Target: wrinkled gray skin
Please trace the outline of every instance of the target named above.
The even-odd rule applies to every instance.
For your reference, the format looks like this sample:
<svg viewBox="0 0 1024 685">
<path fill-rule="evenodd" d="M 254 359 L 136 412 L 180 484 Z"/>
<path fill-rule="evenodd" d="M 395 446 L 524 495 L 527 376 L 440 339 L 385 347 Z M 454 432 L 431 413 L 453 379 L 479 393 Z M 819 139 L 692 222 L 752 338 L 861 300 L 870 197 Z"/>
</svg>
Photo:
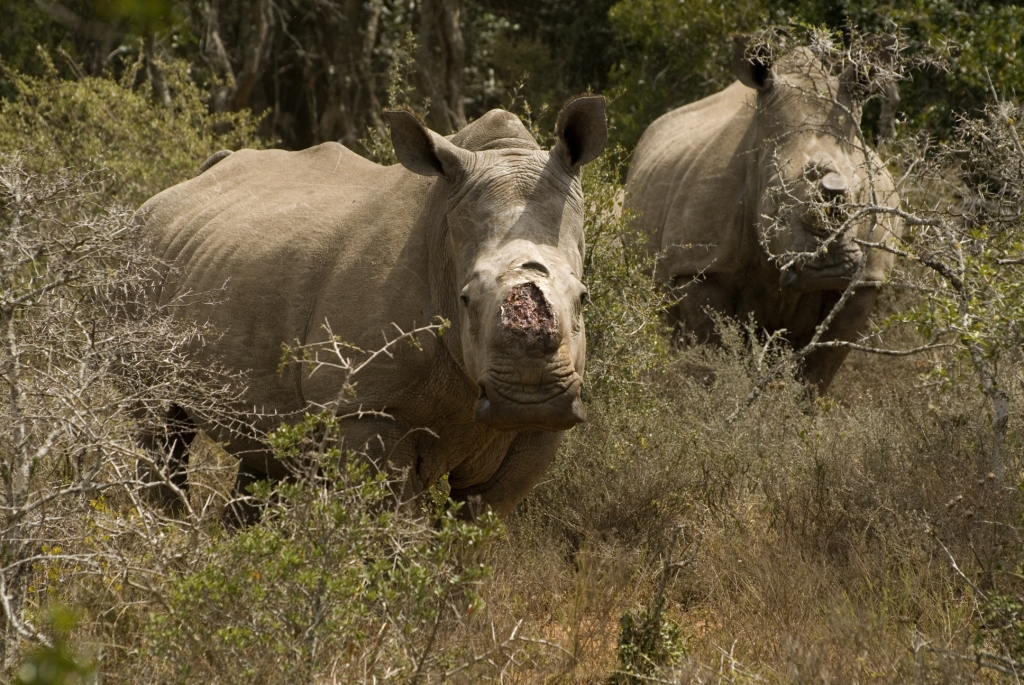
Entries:
<svg viewBox="0 0 1024 685">
<path fill-rule="evenodd" d="M 299 152 L 242 150 L 213 161 L 203 173 L 150 199 L 140 211 L 154 252 L 171 266 L 158 296 L 165 302 L 182 293 L 216 291 L 217 305 L 193 304 L 181 311 L 181 316 L 211 324 L 221 333 L 196 354 L 247 375 L 246 407 L 255 407 L 254 428 L 264 433 L 315 404 L 326 404 L 336 399 L 343 377 L 324 368 L 311 375 L 295 364 L 278 373 L 283 344 L 309 344 L 326 339 L 325 321 L 338 337 L 369 352 L 395 336 L 394 324 L 407 331 L 444 316 L 452 325 L 444 336 L 419 335 L 423 350 L 399 344 L 392 358 L 382 355 L 356 377 L 356 396 L 345 400 L 338 414 L 360 409 L 389 415 L 347 419 L 342 425 L 347 445 L 409 472 L 405 495 L 414 496 L 446 473 L 456 500 L 475 495 L 499 514 L 506 514 L 534 487 L 551 462 L 564 431 L 585 419 L 580 397 L 586 344 L 581 311 L 587 292 L 581 281 L 584 244 L 580 167 L 601 153 L 607 138 L 603 97 L 583 97 L 570 102 L 558 116 L 556 148 L 542 151 L 515 115 L 496 109 L 448 139 L 431 132 L 410 112 L 386 112 L 399 165 L 382 168 L 331 142 Z M 282 478 L 287 472 L 257 441 L 199 424 L 242 460 L 238 488 L 260 477 Z M 188 455 L 178 447 L 170 458 L 182 462 Z"/>
<path fill-rule="evenodd" d="M 683 297 L 670 313 L 680 335 L 701 342 L 718 341 L 710 311 L 746 320 L 751 315 L 759 329 L 772 333 L 781 329 L 795 349 L 806 345 L 853 278 L 863 254 L 853 238 L 888 243 L 903 229 L 890 214 L 861 219 L 816 259 L 794 258 L 794 253 L 817 251 L 828 232 L 802 202 L 815 198 L 841 204 L 853 202 L 895 207 L 900 203 L 891 177 L 873 151 L 866 156 L 854 146 L 859 125 L 834 100 L 852 111 L 847 82 L 828 74 L 820 61 L 807 49 L 794 50 L 774 64 L 745 56 L 746 38 L 737 37 L 734 65 L 739 81 L 717 94 L 675 110 L 657 119 L 645 132 L 635 152 L 627 183 L 624 207 L 637 213 L 634 226 L 647 237 L 650 253 L 659 255 L 655 279 Z M 859 287 L 820 340 L 855 341 L 864 329 L 878 292 L 877 287 Z M 803 377 L 824 392 L 849 351 L 842 347 L 818 350 L 804 360 Z M 892 265 L 892 254 L 866 247 L 869 251 L 861 281 L 882 281 Z"/>
</svg>

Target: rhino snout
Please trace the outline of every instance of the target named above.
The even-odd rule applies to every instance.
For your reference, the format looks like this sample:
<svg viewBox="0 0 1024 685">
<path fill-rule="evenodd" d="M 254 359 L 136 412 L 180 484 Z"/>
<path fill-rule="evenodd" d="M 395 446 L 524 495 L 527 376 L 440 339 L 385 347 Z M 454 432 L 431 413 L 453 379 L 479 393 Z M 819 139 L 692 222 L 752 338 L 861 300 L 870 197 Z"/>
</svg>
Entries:
<svg viewBox="0 0 1024 685">
<path fill-rule="evenodd" d="M 847 178 L 838 168 L 832 156 L 827 154 L 818 154 L 803 167 L 803 177 L 820 195 L 827 202 L 842 202 L 847 200 L 850 192 Z"/>
<path fill-rule="evenodd" d="M 479 391 L 474 410 L 475 420 L 497 430 L 565 430 L 585 420 L 585 410 L 580 396 L 583 381 L 577 366 L 582 369 L 582 359 L 576 359 L 572 323 L 578 308 L 565 300 L 553 271 L 536 261 L 527 261 L 500 276 L 495 301 L 496 307 L 490 310 L 487 320 L 490 334 L 486 337 L 480 367 L 472 369 Z"/>
</svg>

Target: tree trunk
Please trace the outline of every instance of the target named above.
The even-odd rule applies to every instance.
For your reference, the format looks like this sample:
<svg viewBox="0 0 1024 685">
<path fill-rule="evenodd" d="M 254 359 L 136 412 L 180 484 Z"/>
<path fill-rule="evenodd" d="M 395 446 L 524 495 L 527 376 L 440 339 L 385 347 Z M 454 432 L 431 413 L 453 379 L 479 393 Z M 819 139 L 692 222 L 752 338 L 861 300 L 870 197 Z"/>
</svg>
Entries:
<svg viewBox="0 0 1024 685">
<path fill-rule="evenodd" d="M 220 33 L 218 4 L 207 2 L 200 7 L 204 24 L 204 31 L 200 46 L 201 51 L 215 72 L 224 80 L 223 84 L 215 87 L 212 93 L 211 108 L 215 111 L 227 111 L 235 89 L 236 80 L 233 67 Z"/>
<path fill-rule="evenodd" d="M 894 82 L 887 85 L 885 92 L 881 99 L 881 107 L 879 116 L 878 135 L 880 144 L 887 144 L 895 138 L 895 126 L 897 109 L 900 102 L 900 97 L 898 84 Z"/>
<path fill-rule="evenodd" d="M 237 44 L 227 47 L 222 36 L 220 4 L 215 0 L 201 4 L 200 9 L 203 32 L 200 49 L 213 70 L 224 82 L 213 93 L 212 109 L 216 111 L 237 111 L 252 106 L 252 94 L 262 75 L 274 40 L 274 6 L 271 0 L 243 0 L 239 5 L 239 20 L 236 40 Z M 232 55 L 240 65 L 236 68 L 232 63 Z M 227 35 L 232 35 L 229 26 Z"/>
<path fill-rule="evenodd" d="M 461 26 L 462 0 L 424 0 L 421 10 L 419 40 L 418 72 L 423 92 L 430 98 L 431 106 L 427 122 L 446 133 L 462 128 L 466 123 L 462 93 L 465 47 Z"/>
<path fill-rule="evenodd" d="M 273 23 L 273 8 L 271 0 L 258 0 L 250 13 L 252 29 L 250 39 L 244 47 L 244 55 L 242 68 L 238 75 L 234 92 L 231 99 L 231 110 L 237 111 L 249 106 L 253 88 L 256 84 L 261 74 L 263 65 L 271 44 L 271 30 Z"/>
<path fill-rule="evenodd" d="M 381 105 L 377 95 L 377 84 L 372 62 L 373 52 L 377 44 L 379 31 L 381 13 L 383 9 L 383 0 L 372 0 L 365 5 L 368 14 L 365 24 L 363 39 L 362 50 L 358 66 L 362 90 L 366 94 L 368 105 L 368 115 L 371 125 L 380 132 L 384 131 L 384 126 L 381 114 Z"/>
<path fill-rule="evenodd" d="M 982 390 L 991 403 L 993 415 L 992 422 L 992 444 L 985 464 L 979 464 L 982 478 L 986 483 L 996 487 L 1001 487 L 1004 481 L 1005 474 L 1004 451 L 1008 429 L 1008 422 L 1010 410 L 1010 398 L 998 383 L 997 370 L 992 362 L 986 359 L 976 345 L 968 345 L 971 361 L 979 380 Z"/>
<path fill-rule="evenodd" d="M 152 34 L 147 34 L 144 39 L 144 48 L 145 70 L 146 77 L 151 85 L 154 99 L 163 106 L 169 108 L 173 105 L 170 94 L 167 88 L 163 71 L 161 67 L 156 63 L 154 52 L 154 39 Z"/>
</svg>

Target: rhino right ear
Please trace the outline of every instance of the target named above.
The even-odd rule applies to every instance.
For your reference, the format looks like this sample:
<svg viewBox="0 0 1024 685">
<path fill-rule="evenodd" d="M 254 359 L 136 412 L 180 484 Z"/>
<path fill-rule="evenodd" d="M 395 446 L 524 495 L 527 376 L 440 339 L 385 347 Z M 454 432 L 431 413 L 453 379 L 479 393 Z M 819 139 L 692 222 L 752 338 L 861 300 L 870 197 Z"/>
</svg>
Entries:
<svg viewBox="0 0 1024 685">
<path fill-rule="evenodd" d="M 751 48 L 752 37 L 747 35 L 733 35 L 733 69 L 738 79 L 745 85 L 759 91 L 769 90 L 773 82 L 772 61 L 769 46 L 759 45 Z"/>
<path fill-rule="evenodd" d="M 402 165 L 415 173 L 426 176 L 439 176 L 451 181 L 456 180 L 467 164 L 471 153 L 453 144 L 443 137 L 431 132 L 414 113 L 404 110 L 385 110 L 383 114 L 389 125 L 395 154 Z"/>
<path fill-rule="evenodd" d="M 576 97 L 564 106 L 559 114 L 556 124 L 557 142 L 553 151 L 562 157 L 571 168 L 577 171 L 584 165 L 598 157 L 606 146 L 608 135 L 605 109 L 606 103 L 604 96 L 590 96 Z"/>
</svg>

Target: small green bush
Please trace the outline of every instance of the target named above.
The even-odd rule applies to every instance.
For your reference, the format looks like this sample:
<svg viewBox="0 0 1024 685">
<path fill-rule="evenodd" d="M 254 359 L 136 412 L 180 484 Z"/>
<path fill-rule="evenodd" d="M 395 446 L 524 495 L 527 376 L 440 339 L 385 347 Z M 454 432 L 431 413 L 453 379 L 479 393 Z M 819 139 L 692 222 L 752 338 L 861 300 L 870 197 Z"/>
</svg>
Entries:
<svg viewBox="0 0 1024 685">
<path fill-rule="evenodd" d="M 662 314 L 667 300 L 653 280 L 653 259 L 647 252 L 645 239 L 635 235 L 629 224 L 630 217 L 621 212 L 622 185 L 618 177 L 618 165 L 624 154 L 621 148 L 612 148 L 584 169 L 582 181 L 586 206 L 585 227 L 586 245 L 583 280 L 590 294 L 590 303 L 584 311 L 587 337 L 587 384 L 589 396 L 597 397 L 639 384 L 645 376 L 667 360 L 668 351 Z"/>
<path fill-rule="evenodd" d="M 272 490 L 264 483 L 255 494 L 268 507 L 260 524 L 210 544 L 193 568 L 167 580 L 163 600 L 150 619 L 139 668 L 150 674 L 150 682 L 269 683 L 313 682 L 330 674 L 338 683 L 379 682 L 437 672 L 458 663 L 462 655 L 450 653 L 438 633 L 482 606 L 476 588 L 490 575 L 479 554 L 501 530 L 496 519 L 487 515 L 475 525 L 459 520 L 452 509 L 436 524 L 396 504 L 393 483 L 352 454 L 338 451 L 334 418 L 318 416 L 278 430 L 270 441 L 305 475 Z"/>
<path fill-rule="evenodd" d="M 685 655 L 685 646 L 681 638 L 681 631 L 677 625 L 664 617 L 665 597 L 660 595 L 650 608 L 623 612 L 620 622 L 618 653 L 621 671 L 612 678 L 612 682 L 627 685 L 639 685 L 659 670 L 676 664 Z"/>
<path fill-rule="evenodd" d="M 209 113 L 203 93 L 189 77 L 190 66 L 182 61 L 164 65 L 166 80 L 172 95 L 172 107 L 165 107 L 153 100 L 147 83 L 135 90 L 131 86 L 134 70 L 119 81 L 109 77 L 61 78 L 53 68 L 46 76 L 27 76 L 4 66 L 0 60 L 0 75 L 17 94 L 11 99 L 0 100 L 0 152 L 19 152 L 30 170 L 42 174 L 68 168 L 79 170 L 105 169 L 110 173 L 104 191 L 113 200 L 135 207 L 160 190 L 197 175 L 200 164 L 215 150 L 265 146 L 255 133 L 258 120 L 248 111 L 233 113 Z"/>
<path fill-rule="evenodd" d="M 1024 662 L 1024 598 L 995 595 L 982 599 L 980 606 L 981 621 L 975 643 L 977 647 L 984 648 L 986 642 L 991 642 L 1012 659 L 1019 662 Z"/>
<path fill-rule="evenodd" d="M 78 652 L 70 642 L 69 637 L 79 623 L 73 612 L 64 607 L 56 607 L 50 611 L 47 622 L 53 638 L 53 644 L 40 647 L 30 653 L 17 670 L 14 685 L 93 685 L 96 681 L 96 663 Z"/>
</svg>

